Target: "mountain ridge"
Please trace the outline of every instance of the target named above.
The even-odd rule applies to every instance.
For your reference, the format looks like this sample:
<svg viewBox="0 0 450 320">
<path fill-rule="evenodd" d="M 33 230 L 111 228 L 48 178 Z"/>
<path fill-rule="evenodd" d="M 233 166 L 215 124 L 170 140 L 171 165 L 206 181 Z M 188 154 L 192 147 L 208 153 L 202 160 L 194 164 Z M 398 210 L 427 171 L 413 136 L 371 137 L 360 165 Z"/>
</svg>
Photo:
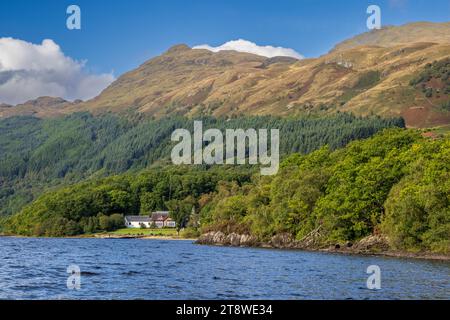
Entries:
<svg viewBox="0 0 450 320">
<path fill-rule="evenodd" d="M 423 21 L 419 21 L 397 26 L 390 25 L 384 26 L 380 29 L 375 29 L 355 36 L 339 43 L 330 51 L 338 51 L 352 48 L 356 46 L 365 45 L 374 45 L 383 47 L 387 47 L 415 42 L 450 43 L 450 22 L 438 23 Z"/>
<path fill-rule="evenodd" d="M 328 53 L 320 57 L 300 60 L 279 57 L 271 58 L 234 51 L 220 51 L 216 53 L 203 49 L 192 49 L 183 44 L 174 45 L 164 53 L 145 62 L 135 69 L 125 73 L 93 99 L 83 102 L 78 101 L 73 103 L 64 101 L 54 104 L 46 104 L 29 102 L 15 107 L 0 106 L 0 118 L 16 115 L 34 115 L 38 117 L 52 117 L 80 111 L 88 111 L 94 114 L 113 113 L 138 113 L 157 118 L 172 115 L 196 116 L 203 115 L 219 116 L 254 115 L 276 115 L 285 116 L 315 113 L 326 114 L 338 112 L 350 112 L 360 115 L 403 116 L 410 127 L 424 127 L 446 125 L 450 124 L 450 113 L 443 107 L 450 99 L 449 95 L 440 94 L 447 84 L 441 79 L 431 79 L 420 87 L 411 86 L 410 82 L 424 71 L 429 64 L 450 58 L 450 22 L 442 23 L 417 22 L 396 27 L 391 26 L 359 35 L 338 44 Z M 437 95 L 429 97 L 423 92 L 431 86 L 436 88 Z"/>
</svg>

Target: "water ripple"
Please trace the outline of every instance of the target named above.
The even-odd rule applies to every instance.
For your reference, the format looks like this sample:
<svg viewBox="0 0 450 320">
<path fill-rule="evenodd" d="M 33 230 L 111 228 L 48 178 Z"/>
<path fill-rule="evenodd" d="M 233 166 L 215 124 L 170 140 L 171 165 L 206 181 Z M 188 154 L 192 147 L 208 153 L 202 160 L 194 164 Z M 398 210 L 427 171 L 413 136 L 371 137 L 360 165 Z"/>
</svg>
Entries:
<svg viewBox="0 0 450 320">
<path fill-rule="evenodd" d="M 171 241 L 100 239 L 42 239 L 0 238 L 0 299 L 49 299 L 56 300 L 79 299 L 365 299 L 450 299 L 450 264 L 445 262 L 412 260 L 377 257 L 346 256 L 320 253 L 259 249 L 198 246 L 189 241 Z M 374 264 L 379 265 L 382 271 L 382 290 L 369 291 L 366 286 L 366 268 Z M 67 267 L 74 264 L 81 268 L 81 290 L 67 289 Z"/>
</svg>

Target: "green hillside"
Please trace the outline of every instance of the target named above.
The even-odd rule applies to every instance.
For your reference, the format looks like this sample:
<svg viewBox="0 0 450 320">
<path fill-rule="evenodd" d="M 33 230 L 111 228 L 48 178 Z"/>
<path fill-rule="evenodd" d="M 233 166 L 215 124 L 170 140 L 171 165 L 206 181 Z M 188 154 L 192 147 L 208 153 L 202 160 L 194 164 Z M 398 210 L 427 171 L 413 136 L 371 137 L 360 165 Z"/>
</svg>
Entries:
<svg viewBox="0 0 450 320">
<path fill-rule="evenodd" d="M 382 234 L 388 237 L 392 248 L 399 249 L 432 251 L 448 253 L 450 248 L 450 137 L 434 140 L 423 138 L 418 132 L 409 130 L 388 130 L 368 140 L 353 142 L 346 147 L 333 152 L 326 147 L 305 156 L 293 155 L 285 160 L 278 175 L 262 179 L 248 187 L 239 188 L 229 187 L 219 190 L 202 212 L 204 231 L 221 231 L 225 233 L 251 234 L 261 241 L 268 241 L 273 235 L 285 233 L 300 241 L 316 230 L 318 235 L 314 242 L 319 246 L 358 240 L 373 234 Z"/>
<path fill-rule="evenodd" d="M 450 246 L 450 137 L 443 137 L 435 140 L 422 137 L 418 131 L 398 129 L 388 129 L 366 140 L 351 142 L 348 146 L 333 151 L 328 147 L 323 147 L 307 155 L 292 154 L 283 161 L 280 172 L 276 176 L 264 177 L 244 166 L 218 167 L 166 167 L 147 170 L 137 174 L 128 174 L 85 182 L 47 193 L 15 215 L 3 222 L 3 231 L 14 234 L 55 236 L 70 235 L 114 229 L 114 222 L 124 214 L 138 214 L 157 209 L 170 209 L 180 226 L 187 226 L 197 232 L 221 231 L 226 234 L 235 233 L 252 235 L 260 241 L 265 241 L 278 234 L 288 234 L 299 240 L 303 239 L 314 230 L 320 229 L 320 235 L 316 240 L 317 246 L 344 241 L 355 241 L 372 234 L 381 234 L 387 236 L 393 249 L 420 250 L 448 253 Z"/>
<path fill-rule="evenodd" d="M 127 118 L 114 115 L 106 115 L 95 117 L 88 113 L 77 113 L 62 118 L 48 119 L 39 119 L 32 117 L 17 117 L 0 120 L 0 216 L 15 213 L 46 190 L 50 190 L 91 178 L 96 178 L 143 169 L 168 159 L 172 146 L 170 138 L 175 128 L 184 128 L 192 130 L 194 120 L 181 117 L 169 117 L 157 120 L 146 118 Z M 343 146 L 353 140 L 368 137 L 382 129 L 394 126 L 405 126 L 401 118 L 387 119 L 376 117 L 362 118 L 342 113 L 333 116 L 321 117 L 312 116 L 301 118 L 255 117 L 242 117 L 230 119 L 209 117 L 202 119 L 206 128 L 279 128 L 281 134 L 280 151 L 283 156 L 295 152 L 308 153 L 317 149 L 326 144 L 333 149 Z"/>
</svg>

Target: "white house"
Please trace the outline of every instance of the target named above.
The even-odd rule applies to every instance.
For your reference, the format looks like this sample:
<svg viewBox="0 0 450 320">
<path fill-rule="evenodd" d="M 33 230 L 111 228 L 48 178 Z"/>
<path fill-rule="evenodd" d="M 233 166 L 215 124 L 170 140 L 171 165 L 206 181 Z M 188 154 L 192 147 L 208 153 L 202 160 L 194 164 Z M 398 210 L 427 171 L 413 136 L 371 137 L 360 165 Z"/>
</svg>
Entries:
<svg viewBox="0 0 450 320">
<path fill-rule="evenodd" d="M 152 226 L 152 222 L 150 217 L 148 216 L 125 216 L 125 226 L 128 228 L 141 228 L 144 226 L 145 228 L 149 228 Z"/>
<path fill-rule="evenodd" d="M 143 228 L 141 227 L 149 228 L 153 227 L 160 228 L 176 228 L 176 223 L 173 219 L 169 217 L 170 211 L 157 211 L 153 212 L 151 216 L 125 216 L 125 226 L 128 228 Z"/>
<path fill-rule="evenodd" d="M 174 219 L 173 221 L 173 219 L 169 217 L 169 218 L 166 219 L 164 223 L 164 226 L 168 228 L 174 228 L 176 227 L 176 223 Z"/>
<path fill-rule="evenodd" d="M 164 228 L 162 227 L 175 228 L 176 226 L 176 222 L 171 218 L 170 217 L 170 212 L 168 211 L 157 211 L 152 213 L 151 218 L 152 221 L 157 228 Z"/>
</svg>

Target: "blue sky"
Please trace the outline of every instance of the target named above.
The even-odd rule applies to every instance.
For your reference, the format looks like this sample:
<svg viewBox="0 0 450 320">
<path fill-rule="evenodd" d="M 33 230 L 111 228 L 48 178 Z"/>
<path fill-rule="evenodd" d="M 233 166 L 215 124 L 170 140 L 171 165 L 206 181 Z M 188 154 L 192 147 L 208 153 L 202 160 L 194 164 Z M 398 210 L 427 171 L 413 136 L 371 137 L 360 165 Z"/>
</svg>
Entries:
<svg viewBox="0 0 450 320">
<path fill-rule="evenodd" d="M 200 44 L 219 45 L 227 41 L 241 38 L 263 45 L 273 45 L 291 48 L 307 57 L 313 57 L 325 53 L 336 43 L 351 36 L 366 31 L 366 9 L 369 4 L 378 4 L 382 10 L 382 25 L 401 24 L 414 21 L 428 21 L 441 22 L 450 20 L 450 0 L 396 0 L 374 1 L 349 0 L 341 1 L 307 0 L 171 0 L 154 0 L 150 1 L 138 0 L 86 0 L 45 0 L 35 1 L 15 0 L 0 2 L 0 37 L 11 37 L 35 43 L 40 43 L 47 38 L 54 40 L 61 48 L 66 55 L 78 60 L 88 60 L 87 65 L 92 72 L 114 72 L 115 77 L 137 66 L 148 59 L 163 52 L 173 44 L 185 43 L 191 46 Z M 78 4 L 82 11 L 82 29 L 70 31 L 66 28 L 66 7 L 71 4 Z"/>
</svg>

